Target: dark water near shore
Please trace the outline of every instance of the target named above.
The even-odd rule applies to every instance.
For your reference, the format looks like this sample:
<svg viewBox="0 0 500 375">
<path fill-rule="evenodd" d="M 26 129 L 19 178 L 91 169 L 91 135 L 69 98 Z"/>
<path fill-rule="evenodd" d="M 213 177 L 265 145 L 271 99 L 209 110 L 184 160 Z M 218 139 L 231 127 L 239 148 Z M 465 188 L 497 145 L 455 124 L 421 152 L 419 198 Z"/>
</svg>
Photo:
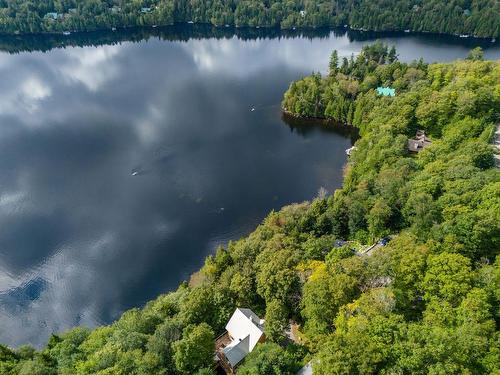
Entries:
<svg viewBox="0 0 500 375">
<path fill-rule="evenodd" d="M 110 322 L 127 308 L 138 306 L 162 292 L 172 290 L 202 264 L 204 257 L 218 245 L 251 232 L 269 211 L 290 203 L 312 199 L 322 186 L 330 191 L 340 186 L 346 150 L 351 144 L 351 134 L 345 129 L 297 128 L 282 121 L 278 104 L 289 82 L 313 71 L 325 71 L 331 49 L 338 49 L 342 57 L 357 52 L 375 36 L 319 31 L 315 34 L 274 34 L 270 31 L 234 36 L 231 31 L 190 30 L 157 30 L 151 38 L 145 31 L 87 34 L 64 39 L 52 36 L 0 39 L 0 143 L 0 342 L 16 345 L 23 343 L 43 344 L 50 333 L 81 324 L 91 326 Z M 426 36 L 386 35 L 381 39 L 396 46 L 403 61 L 422 57 L 427 61 L 447 61 L 464 57 L 475 42 Z M 500 46 L 486 43 L 485 57 L 499 59 Z"/>
</svg>

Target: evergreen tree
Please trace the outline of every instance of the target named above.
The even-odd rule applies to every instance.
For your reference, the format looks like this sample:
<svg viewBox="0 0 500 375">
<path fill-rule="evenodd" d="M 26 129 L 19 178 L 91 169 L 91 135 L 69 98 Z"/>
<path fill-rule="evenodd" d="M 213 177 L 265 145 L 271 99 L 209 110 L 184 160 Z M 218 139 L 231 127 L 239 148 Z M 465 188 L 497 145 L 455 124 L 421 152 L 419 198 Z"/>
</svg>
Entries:
<svg viewBox="0 0 500 375">
<path fill-rule="evenodd" d="M 329 66 L 329 74 L 330 76 L 334 76 L 338 71 L 338 62 L 339 64 L 338 58 L 338 54 L 337 50 L 334 50 L 331 55 L 330 57 Z"/>
</svg>

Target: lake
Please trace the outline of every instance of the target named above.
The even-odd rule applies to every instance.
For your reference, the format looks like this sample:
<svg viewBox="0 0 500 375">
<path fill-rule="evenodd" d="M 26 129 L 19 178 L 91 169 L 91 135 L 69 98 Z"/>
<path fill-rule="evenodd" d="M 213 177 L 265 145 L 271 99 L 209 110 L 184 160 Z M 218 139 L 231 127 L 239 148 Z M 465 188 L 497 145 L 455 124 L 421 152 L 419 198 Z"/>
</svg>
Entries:
<svg viewBox="0 0 500 375">
<path fill-rule="evenodd" d="M 349 56 L 377 37 L 397 47 L 401 60 L 448 61 L 464 57 L 477 41 L 433 36 L 356 34 L 334 31 L 293 32 L 224 30 L 179 27 L 152 31 L 143 30 L 63 36 L 0 37 L 0 174 L 0 342 L 15 346 L 25 343 L 42 346 L 50 334 L 77 325 L 94 326 L 111 322 L 128 308 L 140 306 L 157 295 L 172 290 L 203 264 L 203 259 L 217 247 L 251 232 L 270 211 L 290 203 L 313 199 L 322 187 L 330 192 L 340 187 L 347 150 L 356 136 L 346 128 L 295 127 L 281 119 L 280 100 L 290 82 L 314 71 L 326 72 L 330 52 L 336 48 L 341 56 Z M 500 59 L 500 45 L 482 41 L 487 59 Z"/>
</svg>

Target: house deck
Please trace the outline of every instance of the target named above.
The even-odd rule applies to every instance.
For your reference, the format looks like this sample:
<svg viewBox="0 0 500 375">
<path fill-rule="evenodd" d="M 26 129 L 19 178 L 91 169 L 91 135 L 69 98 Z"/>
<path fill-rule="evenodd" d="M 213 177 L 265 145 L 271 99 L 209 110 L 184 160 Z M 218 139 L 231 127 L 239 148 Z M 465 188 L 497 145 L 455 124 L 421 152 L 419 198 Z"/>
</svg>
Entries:
<svg viewBox="0 0 500 375">
<path fill-rule="evenodd" d="M 227 331 L 226 331 L 218 337 L 216 338 L 215 345 L 216 351 L 218 351 L 226 347 L 232 340 Z"/>
<path fill-rule="evenodd" d="M 234 373 L 232 368 L 226 357 L 222 351 L 228 345 L 232 342 L 232 340 L 228 332 L 226 330 L 224 333 L 217 337 L 215 341 L 215 345 L 217 361 L 218 365 L 223 369 L 226 374 L 231 375 Z"/>
</svg>

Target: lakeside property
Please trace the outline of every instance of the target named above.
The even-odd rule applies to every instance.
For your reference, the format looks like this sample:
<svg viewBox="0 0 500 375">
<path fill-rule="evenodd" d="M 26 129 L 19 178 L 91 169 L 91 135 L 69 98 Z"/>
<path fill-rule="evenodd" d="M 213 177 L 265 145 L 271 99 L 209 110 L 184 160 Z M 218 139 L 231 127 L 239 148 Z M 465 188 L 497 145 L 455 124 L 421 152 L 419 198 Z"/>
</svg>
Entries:
<svg viewBox="0 0 500 375">
<path fill-rule="evenodd" d="M 394 372 L 418 374 L 452 372 L 484 374 L 498 372 L 497 335 L 500 233 L 498 179 L 492 143 L 499 117 L 500 61 L 485 61 L 477 49 L 467 59 L 449 63 L 436 63 L 387 61 L 388 46 L 377 44 L 365 48 L 359 58 L 325 78 L 315 75 L 296 83 L 283 100 L 289 109 L 318 111 L 329 105 L 329 113 L 344 113 L 354 99 L 361 137 L 350 155 L 342 186 L 331 195 L 323 194 L 308 202 L 290 205 L 271 213 L 251 234 L 220 248 L 205 260 L 194 285 L 181 284 L 176 291 L 160 296 L 141 309 L 128 310 L 116 322 L 91 330 L 79 327 L 62 334 L 54 334 L 40 352 L 26 346 L 16 350 L 2 346 L 1 370 L 11 375 L 60 372 L 81 375 L 119 373 L 212 375 L 216 337 L 227 329 L 238 305 L 253 310 L 259 339 L 265 334 L 266 342 L 255 346 L 236 367 L 237 375 L 294 373 L 310 362 L 315 375 Z M 408 138 L 416 136 L 417 129 L 429 133 L 433 142 L 414 155 L 408 151 Z M 379 84 L 399 86 L 396 97 L 378 96 L 373 88 L 357 91 L 366 83 L 378 88 Z M 290 319 L 298 323 L 297 342 L 291 344 L 286 335 Z M 361 254 L 353 252 L 350 243 L 370 244 L 382 237 L 381 241 Z M 321 101 L 342 90 L 343 108 Z M 236 315 L 236 327 L 242 320 L 248 323 L 253 314 Z M 251 336 L 233 333 L 229 344 Z M 360 95 L 366 98 L 359 107 Z"/>
</svg>

